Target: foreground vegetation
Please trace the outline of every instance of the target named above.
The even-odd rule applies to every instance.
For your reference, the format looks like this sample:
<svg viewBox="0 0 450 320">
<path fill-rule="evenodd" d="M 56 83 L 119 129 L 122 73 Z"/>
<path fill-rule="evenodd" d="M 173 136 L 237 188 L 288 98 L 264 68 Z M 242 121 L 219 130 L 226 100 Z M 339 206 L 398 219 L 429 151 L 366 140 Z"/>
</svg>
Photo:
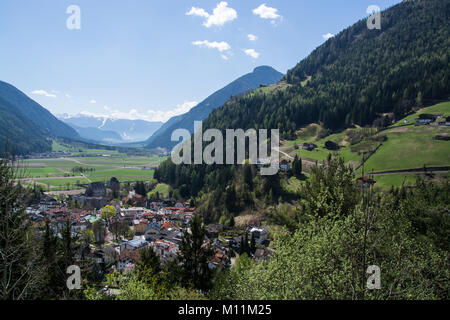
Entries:
<svg viewBox="0 0 450 320">
<path fill-rule="evenodd" d="M 6 281 L 0 277 L 0 294 L 2 299 L 133 299 L 394 299 L 448 299 L 449 285 L 450 186 L 447 180 L 442 186 L 417 180 L 414 188 L 396 188 L 386 195 L 355 185 L 353 170 L 345 165 L 341 158 L 329 158 L 324 166 L 312 168 L 309 178 L 299 189 L 300 198 L 297 206 L 282 206 L 273 212 L 271 218 L 280 227 L 274 234 L 274 252 L 269 261 L 255 262 L 242 253 L 231 268 L 216 272 L 209 270 L 207 262 L 212 253 L 203 243 L 205 232 L 201 216 L 197 214 L 191 223 L 191 232 L 185 231 L 180 246 L 181 253 L 176 261 L 161 268 L 158 256 L 151 250 L 141 250 L 141 262 L 133 272 L 126 274 L 110 274 L 105 281 L 98 277 L 96 265 L 82 259 L 77 262 L 82 268 L 83 279 L 82 290 L 67 290 L 64 270 L 74 262 L 74 249 L 84 242 L 71 237 L 69 223 L 63 229 L 61 238 L 55 236 L 47 225 L 43 235 L 39 237 L 24 213 L 26 190 L 13 182 L 17 171 L 4 160 L 0 164 L 0 273 L 9 275 Z M 381 271 L 381 287 L 378 291 L 367 288 L 368 266 L 377 265 Z M 106 284 L 117 287 L 117 295 L 105 295 L 100 289 Z"/>
</svg>

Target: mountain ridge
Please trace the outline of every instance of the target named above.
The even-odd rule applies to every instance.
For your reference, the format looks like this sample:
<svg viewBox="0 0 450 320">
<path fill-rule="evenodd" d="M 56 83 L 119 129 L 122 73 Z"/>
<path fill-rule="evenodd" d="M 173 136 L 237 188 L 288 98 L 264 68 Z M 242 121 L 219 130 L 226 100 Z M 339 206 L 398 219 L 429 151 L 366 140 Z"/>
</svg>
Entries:
<svg viewBox="0 0 450 320">
<path fill-rule="evenodd" d="M 361 142 L 366 132 L 382 130 L 432 101 L 449 100 L 450 88 L 450 30 L 447 25 L 450 15 L 450 0 L 405 1 L 382 12 L 382 30 L 368 30 L 366 20 L 361 20 L 341 32 L 316 49 L 307 57 L 294 66 L 277 86 L 257 89 L 229 100 L 220 108 L 213 111 L 203 122 L 203 130 L 216 129 L 223 131 L 227 129 L 279 129 L 281 141 L 291 141 L 293 153 L 305 155 L 305 151 L 296 142 L 310 123 L 320 124 L 321 131 L 316 134 L 325 140 L 342 133 L 347 128 L 361 129 L 356 134 L 350 133 L 352 141 Z M 254 210 L 254 203 L 249 192 L 250 184 L 245 184 L 243 177 L 256 176 L 256 168 L 251 166 L 201 165 L 188 164 L 176 165 L 169 158 L 159 166 L 154 176 L 161 183 L 165 183 L 178 190 L 183 198 L 200 196 L 201 202 L 196 204 L 205 221 L 213 223 L 230 220 L 249 209 Z M 280 175 L 262 177 L 260 185 L 251 190 L 262 190 L 267 196 L 256 200 L 276 204 L 281 190 Z M 374 151 L 379 140 L 364 141 L 352 150 L 350 146 L 344 156 L 350 161 L 364 161 L 363 155 Z M 418 155 L 413 141 L 399 144 L 414 156 Z M 395 152 L 391 152 L 379 162 L 389 165 L 395 161 Z M 319 156 L 319 152 L 334 153 L 327 149 L 311 151 L 310 157 Z M 424 160 L 434 157 L 432 153 L 421 152 Z M 308 136 L 304 142 L 309 143 L 315 141 Z M 367 139 L 384 139 L 371 136 Z M 252 184 L 256 180 L 248 179 Z"/>
<path fill-rule="evenodd" d="M 326 128 L 333 131 L 354 125 L 369 126 L 383 117 L 387 113 L 393 113 L 396 120 L 412 110 L 418 104 L 447 98 L 450 91 L 450 59 L 449 55 L 450 35 L 448 24 L 450 17 L 450 1 L 422 0 L 402 2 L 382 12 L 382 30 L 369 30 L 366 23 L 367 19 L 360 20 L 342 31 L 311 52 L 308 56 L 287 72 L 284 79 L 289 85 L 274 93 L 256 92 L 246 96 L 228 101 L 223 107 L 212 112 L 202 127 L 224 129 L 231 126 L 244 129 L 259 127 L 280 129 L 281 138 L 293 139 L 297 130 L 310 123 L 323 123 Z"/>
<path fill-rule="evenodd" d="M 0 95 L 4 100 L 8 102 L 18 110 L 31 121 L 43 128 L 47 130 L 49 135 L 71 138 L 79 138 L 75 130 L 57 119 L 53 114 L 16 87 L 3 81 L 0 81 Z"/>
<path fill-rule="evenodd" d="M 90 130 L 97 129 L 99 134 L 104 135 L 99 131 L 108 132 L 114 132 L 119 135 L 120 139 L 121 140 L 113 141 L 118 143 L 127 142 L 140 142 L 147 139 L 157 130 L 163 125 L 163 122 L 157 121 L 152 122 L 138 119 L 134 120 L 95 116 L 81 114 L 71 116 L 67 115 L 60 115 L 58 116 L 60 120 L 71 126 L 75 126 L 78 130 L 90 128 Z M 103 140 L 96 140 L 100 142 Z"/>
<path fill-rule="evenodd" d="M 232 96 L 244 93 L 257 88 L 261 85 L 270 85 L 276 83 L 281 80 L 283 74 L 277 71 L 273 68 L 269 66 L 258 66 L 250 73 L 244 75 L 233 81 L 224 87 L 216 91 L 186 113 L 172 118 L 165 124 L 146 141 L 148 149 L 160 148 L 170 149 L 178 143 L 171 141 L 171 133 L 175 130 L 180 128 L 187 129 L 193 134 L 193 125 L 194 121 L 204 120 L 214 110 L 220 107 Z"/>
<path fill-rule="evenodd" d="M 59 120 L 55 117 L 45 108 L 14 86 L 4 81 L 0 81 L 0 153 L 6 151 L 15 153 L 17 155 L 27 154 L 37 152 L 47 152 L 52 150 L 51 137 L 61 137 L 73 139 L 79 139 L 80 137 L 74 129 Z"/>
</svg>

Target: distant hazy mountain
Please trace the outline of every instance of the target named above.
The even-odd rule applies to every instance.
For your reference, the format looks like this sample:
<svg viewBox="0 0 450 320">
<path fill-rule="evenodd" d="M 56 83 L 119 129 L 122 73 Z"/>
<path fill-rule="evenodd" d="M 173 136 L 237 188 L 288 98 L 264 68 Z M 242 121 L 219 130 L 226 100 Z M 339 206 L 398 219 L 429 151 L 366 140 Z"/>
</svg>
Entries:
<svg viewBox="0 0 450 320">
<path fill-rule="evenodd" d="M 117 143 L 124 142 L 122 138 L 117 132 L 113 131 L 102 130 L 94 127 L 83 128 L 72 124 L 68 124 L 76 130 L 80 137 L 86 140 L 94 141 L 111 144 L 112 143 Z"/>
<path fill-rule="evenodd" d="M 240 94 L 257 88 L 261 85 L 270 85 L 279 82 L 283 76 L 283 74 L 268 66 L 261 66 L 254 69 L 252 73 L 247 74 L 239 78 L 216 92 L 185 114 L 178 116 L 172 118 L 154 134 L 150 138 L 147 142 L 147 148 L 151 149 L 158 148 L 164 148 L 169 150 L 178 143 L 171 141 L 171 135 L 174 130 L 181 128 L 188 129 L 192 134 L 194 127 L 194 121 L 200 121 L 205 119 L 214 110 L 220 107 L 232 96 Z"/>
<path fill-rule="evenodd" d="M 60 121 L 44 108 L 25 94 L 13 86 L 5 82 L 0 81 L 0 144 L 1 152 L 4 152 L 4 146 L 7 141 L 17 154 L 23 154 L 33 152 L 42 152 L 51 150 L 51 144 L 50 137 L 64 137 L 74 139 L 79 139 L 77 132 L 72 128 L 66 124 Z"/>
<path fill-rule="evenodd" d="M 161 122 L 152 122 L 141 120 L 137 120 L 115 119 L 103 117 L 97 117 L 80 114 L 79 115 L 69 116 L 67 114 L 59 116 L 59 118 L 66 123 L 74 127 L 83 138 L 103 142 L 128 142 L 145 141 L 164 124 Z M 93 135 L 89 137 L 84 137 L 87 135 Z M 116 133 L 117 135 L 112 134 L 112 132 Z M 82 129 L 90 129 L 88 131 Z"/>
</svg>

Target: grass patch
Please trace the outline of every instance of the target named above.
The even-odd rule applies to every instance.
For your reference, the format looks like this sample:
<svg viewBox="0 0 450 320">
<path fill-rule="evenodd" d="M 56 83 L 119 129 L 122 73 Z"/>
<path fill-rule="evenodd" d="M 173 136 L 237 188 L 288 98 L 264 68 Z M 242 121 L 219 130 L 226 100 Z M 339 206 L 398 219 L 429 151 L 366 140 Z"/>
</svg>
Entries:
<svg viewBox="0 0 450 320">
<path fill-rule="evenodd" d="M 388 140 L 365 162 L 365 167 L 366 172 L 375 172 L 419 168 L 425 166 L 444 166 L 450 164 L 450 142 L 437 140 L 433 139 L 434 135 L 432 132 L 401 132 L 387 133 Z"/>
<path fill-rule="evenodd" d="M 385 191 L 388 190 L 393 187 L 408 186 L 414 186 L 416 182 L 416 180 L 418 176 L 413 174 L 402 174 L 404 175 L 398 174 L 391 174 L 387 175 L 378 175 L 373 178 L 376 180 L 375 188 L 376 187 Z"/>
</svg>

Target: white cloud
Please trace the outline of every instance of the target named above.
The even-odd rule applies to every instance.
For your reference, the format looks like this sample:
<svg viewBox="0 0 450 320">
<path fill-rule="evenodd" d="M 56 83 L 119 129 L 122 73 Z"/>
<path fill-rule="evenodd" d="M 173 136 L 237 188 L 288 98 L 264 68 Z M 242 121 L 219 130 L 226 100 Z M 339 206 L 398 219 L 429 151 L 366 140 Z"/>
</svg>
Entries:
<svg viewBox="0 0 450 320">
<path fill-rule="evenodd" d="M 225 55 L 221 55 L 222 59 L 227 60 L 229 59 L 229 57 Z"/>
<path fill-rule="evenodd" d="M 187 112 L 198 104 L 196 101 L 187 101 L 182 104 L 180 104 L 174 109 L 166 111 L 162 111 L 149 109 L 145 113 L 141 113 L 137 110 L 133 108 L 126 112 L 110 108 L 106 104 L 103 108 L 106 112 L 103 114 L 94 113 L 87 111 L 83 111 L 79 113 L 82 115 L 99 118 L 125 119 L 132 120 L 160 121 L 164 122 L 168 121 L 171 117 L 183 114 Z"/>
<path fill-rule="evenodd" d="M 248 39 L 251 41 L 255 41 L 259 38 L 257 36 L 252 34 L 248 34 Z"/>
<path fill-rule="evenodd" d="M 147 112 L 149 120 L 150 119 L 152 119 L 152 121 L 161 121 L 165 122 L 171 118 L 172 117 L 183 114 L 188 112 L 199 103 L 195 101 L 187 101 L 182 104 L 177 105 L 175 109 L 167 111 L 162 111 L 148 110 Z"/>
<path fill-rule="evenodd" d="M 221 52 L 227 51 L 231 49 L 231 47 L 228 43 L 223 41 L 219 42 L 216 41 L 212 42 L 211 42 L 207 40 L 202 40 L 204 41 L 195 41 L 191 43 L 196 46 L 203 47 L 211 48 L 219 50 Z"/>
<path fill-rule="evenodd" d="M 203 17 L 208 18 L 210 15 L 202 8 L 200 8 L 192 7 L 190 11 L 185 14 L 187 15 L 191 15 Z"/>
<path fill-rule="evenodd" d="M 330 33 L 328 33 L 321 36 L 326 40 L 330 39 L 330 38 L 334 37 L 334 34 Z"/>
<path fill-rule="evenodd" d="M 56 98 L 56 95 L 52 94 L 49 93 L 44 90 L 35 90 L 31 92 L 31 94 L 44 96 L 54 98 Z"/>
<path fill-rule="evenodd" d="M 71 97 L 72 96 L 66 93 L 65 96 L 66 98 L 70 99 Z"/>
<path fill-rule="evenodd" d="M 266 4 L 262 4 L 257 8 L 253 10 L 253 14 L 256 15 L 260 16 L 263 19 L 270 19 L 274 20 L 283 17 L 277 13 L 278 11 L 278 9 L 271 7 L 266 6 Z"/>
<path fill-rule="evenodd" d="M 97 102 L 97 101 L 93 99 L 89 102 L 92 104 L 96 104 Z"/>
<path fill-rule="evenodd" d="M 212 26 L 222 26 L 226 23 L 234 20 L 238 18 L 237 12 L 235 9 L 228 7 L 228 3 L 224 1 L 221 1 L 214 10 L 212 14 L 210 14 L 202 8 L 192 7 L 189 12 L 186 13 L 186 15 L 190 15 L 199 16 L 207 19 L 202 23 L 205 27 L 209 28 Z"/>
<path fill-rule="evenodd" d="M 246 55 L 247 55 L 255 59 L 257 59 L 259 57 L 260 53 L 257 52 L 253 49 L 245 49 L 244 51 Z"/>
</svg>

